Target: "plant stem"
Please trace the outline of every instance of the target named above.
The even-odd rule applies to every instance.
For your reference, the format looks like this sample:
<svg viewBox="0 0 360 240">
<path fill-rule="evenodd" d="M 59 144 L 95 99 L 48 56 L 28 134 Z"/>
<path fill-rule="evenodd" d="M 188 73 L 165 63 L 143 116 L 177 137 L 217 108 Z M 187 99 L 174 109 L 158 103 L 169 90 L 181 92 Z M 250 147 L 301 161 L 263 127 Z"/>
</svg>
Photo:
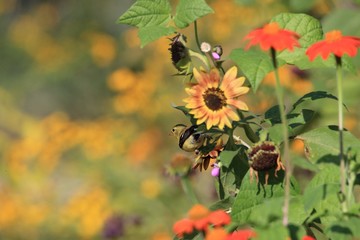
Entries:
<svg viewBox="0 0 360 240">
<path fill-rule="evenodd" d="M 339 144 L 340 152 L 339 156 L 340 162 L 340 189 L 343 196 L 347 196 L 346 191 L 346 166 L 344 157 L 343 136 L 343 107 L 342 74 L 342 64 L 341 57 L 339 57 L 335 56 L 336 62 L 336 73 L 337 79 L 338 101 L 338 120 L 339 140 Z M 346 212 L 348 207 L 347 204 L 348 199 L 346 199 L 342 204 L 342 209 L 345 213 Z"/>
<path fill-rule="evenodd" d="M 198 48 L 203 55 L 205 54 L 201 51 L 201 46 L 200 41 L 198 35 L 197 25 L 197 21 L 195 19 L 194 24 L 194 29 L 195 37 Z"/>
<path fill-rule="evenodd" d="M 190 199 L 193 204 L 195 204 L 199 203 L 198 199 L 190 182 L 188 177 L 187 176 L 183 176 L 182 178 L 181 176 L 181 181 L 182 187 L 185 193 Z"/>
<path fill-rule="evenodd" d="M 276 81 L 276 93 L 279 106 L 281 120 L 283 137 L 284 147 L 284 153 L 283 157 L 285 164 L 285 187 L 283 213 L 283 225 L 286 226 L 288 225 L 289 208 L 290 198 L 290 180 L 292 169 L 291 162 L 290 164 L 289 147 L 288 126 L 284 108 L 283 89 L 281 86 L 278 72 L 276 56 L 276 50 L 273 48 L 271 48 L 271 56 L 274 68 L 275 77 Z"/>
<path fill-rule="evenodd" d="M 200 41 L 198 36 L 197 21 L 194 21 L 194 32 L 197 46 L 201 54 L 201 55 L 190 50 L 190 53 L 191 51 L 193 55 L 197 54 L 199 56 L 195 56 L 198 58 L 205 64 L 209 71 L 211 68 L 211 66 L 209 60 L 204 52 L 202 52 L 201 47 Z"/>
</svg>

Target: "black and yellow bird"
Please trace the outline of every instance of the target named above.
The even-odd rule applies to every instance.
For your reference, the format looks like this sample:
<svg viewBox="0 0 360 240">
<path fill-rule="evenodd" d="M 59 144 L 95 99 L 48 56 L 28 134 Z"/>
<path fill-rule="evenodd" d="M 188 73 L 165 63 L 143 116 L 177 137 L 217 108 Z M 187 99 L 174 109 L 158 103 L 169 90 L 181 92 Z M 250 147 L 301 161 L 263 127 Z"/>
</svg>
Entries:
<svg viewBox="0 0 360 240">
<path fill-rule="evenodd" d="M 171 135 L 175 136 L 178 139 L 179 143 L 179 147 L 185 151 L 189 152 L 193 152 L 203 146 L 204 142 L 206 138 L 206 135 L 197 131 L 197 125 L 193 125 L 189 127 L 183 124 L 176 124 L 172 129 Z"/>
</svg>

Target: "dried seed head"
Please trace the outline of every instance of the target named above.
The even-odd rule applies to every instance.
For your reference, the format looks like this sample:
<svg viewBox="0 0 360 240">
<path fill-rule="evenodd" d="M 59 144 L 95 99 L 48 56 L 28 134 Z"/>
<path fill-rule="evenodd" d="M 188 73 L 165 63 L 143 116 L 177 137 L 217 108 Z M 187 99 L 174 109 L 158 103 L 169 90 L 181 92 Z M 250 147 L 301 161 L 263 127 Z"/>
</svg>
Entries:
<svg viewBox="0 0 360 240">
<path fill-rule="evenodd" d="M 248 150 L 248 154 L 250 167 L 256 171 L 267 171 L 273 168 L 277 167 L 279 158 L 280 152 L 277 146 L 272 142 L 268 141 L 264 141 L 257 144 Z"/>
</svg>

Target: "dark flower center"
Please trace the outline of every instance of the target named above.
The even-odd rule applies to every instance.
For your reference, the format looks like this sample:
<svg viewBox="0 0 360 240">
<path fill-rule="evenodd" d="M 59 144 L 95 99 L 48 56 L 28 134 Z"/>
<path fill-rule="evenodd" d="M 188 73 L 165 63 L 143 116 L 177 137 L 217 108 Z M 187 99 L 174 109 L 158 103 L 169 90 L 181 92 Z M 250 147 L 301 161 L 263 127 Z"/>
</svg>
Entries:
<svg viewBox="0 0 360 240">
<path fill-rule="evenodd" d="M 218 88 L 208 88 L 203 95 L 203 98 L 207 107 L 212 110 L 215 111 L 219 110 L 225 106 L 226 106 L 226 100 L 227 100 L 223 91 Z"/>
</svg>

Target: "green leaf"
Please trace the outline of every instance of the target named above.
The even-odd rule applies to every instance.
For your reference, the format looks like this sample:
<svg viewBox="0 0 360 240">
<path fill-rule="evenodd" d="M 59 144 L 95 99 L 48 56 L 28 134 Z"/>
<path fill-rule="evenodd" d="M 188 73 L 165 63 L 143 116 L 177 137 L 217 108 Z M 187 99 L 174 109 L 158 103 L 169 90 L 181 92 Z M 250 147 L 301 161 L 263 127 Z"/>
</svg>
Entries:
<svg viewBox="0 0 360 240">
<path fill-rule="evenodd" d="M 300 135 L 296 138 L 303 140 L 305 144 L 306 154 L 307 152 L 307 158 L 311 161 L 318 164 L 321 169 L 322 165 L 328 163 L 339 164 L 339 134 L 337 130 L 337 126 L 328 126 L 326 127 L 321 127 L 310 131 Z M 348 131 L 343 131 L 344 145 L 344 149 L 345 153 L 350 149 L 356 154 L 360 154 L 360 140 L 355 137 Z"/>
<path fill-rule="evenodd" d="M 238 154 L 240 149 L 232 151 L 230 150 L 225 150 L 220 153 L 220 160 L 223 166 L 228 167 L 229 167 L 229 166 L 233 160 L 234 157 Z"/>
<path fill-rule="evenodd" d="M 272 18 L 270 22 L 277 22 L 282 28 L 293 31 L 300 35 L 299 44 L 300 42 L 301 48 L 305 49 L 314 43 L 322 39 L 323 33 L 322 27 L 320 21 L 315 18 L 306 14 L 285 13 L 281 13 Z"/>
<path fill-rule="evenodd" d="M 288 229 L 279 221 L 275 222 L 271 222 L 270 226 L 267 228 L 262 228 L 256 229 L 257 236 L 256 239 L 259 240 L 272 240 L 287 239 L 288 237 Z M 277 210 L 280 210 L 281 212 L 281 207 Z"/>
<path fill-rule="evenodd" d="M 321 24 L 317 19 L 306 14 L 282 13 L 271 19 L 271 22 L 277 22 L 282 28 L 293 31 L 300 35 L 299 43 L 302 47 L 296 48 L 292 52 L 288 51 L 284 51 L 279 54 L 278 58 L 283 60 L 289 64 L 293 64 L 297 65 L 300 69 L 304 69 L 309 68 L 313 66 L 315 62 L 310 62 L 305 52 L 309 46 L 323 38 L 323 32 Z M 322 60 L 318 62 L 322 65 Z"/>
<path fill-rule="evenodd" d="M 140 28 L 150 26 L 157 26 L 159 25 L 164 26 L 170 21 L 171 17 L 171 7 L 168 0 L 137 0 L 117 21 L 117 23 L 127 24 L 133 26 Z"/>
<path fill-rule="evenodd" d="M 315 237 L 316 240 L 329 240 L 329 238 L 325 235 L 323 231 L 324 227 L 323 224 L 316 222 L 312 222 L 312 223 L 309 228 L 310 228 L 310 229 L 312 233 Z"/>
<path fill-rule="evenodd" d="M 315 112 L 311 110 L 307 109 L 300 109 L 300 112 L 294 111 L 287 114 L 287 121 L 288 127 L 289 137 L 292 137 L 298 135 L 305 125 L 313 119 Z M 271 140 L 277 144 L 280 144 L 283 140 L 282 131 L 282 127 L 280 117 L 279 109 L 278 104 L 265 112 L 265 118 L 270 122 L 272 126 L 266 129 L 263 129 L 262 132 L 267 131 Z"/>
<path fill-rule="evenodd" d="M 234 61 L 241 70 L 245 76 L 246 76 L 250 83 L 254 92 L 256 92 L 259 86 L 266 75 L 274 69 L 272 65 L 270 56 L 268 54 L 256 49 L 252 48 L 247 51 L 240 49 L 235 49 L 230 53 L 229 58 Z"/>
<path fill-rule="evenodd" d="M 322 223 L 326 224 L 336 219 L 333 215 L 341 214 L 341 209 L 338 194 L 340 188 L 340 184 L 339 179 L 340 171 L 338 167 L 332 164 L 327 164 L 327 166 L 317 173 L 314 177 L 309 183 L 304 192 L 304 206 L 306 210 L 310 210 L 314 208 L 319 215 L 325 214 L 321 219 Z"/>
<path fill-rule="evenodd" d="M 310 162 L 306 159 L 302 157 L 293 157 L 291 160 L 294 165 L 303 169 L 309 170 L 315 172 L 319 171 L 319 168 L 314 164 Z"/>
<path fill-rule="evenodd" d="M 234 201 L 234 197 L 233 197 L 230 196 L 226 198 L 219 201 L 218 201 L 210 206 L 209 209 L 213 211 L 219 209 L 228 209 L 232 206 Z"/>
<path fill-rule="evenodd" d="M 329 228 L 325 230 L 326 235 L 331 239 L 342 240 L 349 240 L 356 239 L 358 238 L 353 238 L 352 229 L 346 224 L 348 223 L 341 221 L 343 222 L 337 222 L 332 224 Z"/>
<path fill-rule="evenodd" d="M 249 221 L 257 226 L 267 227 L 270 223 L 276 221 L 282 221 L 283 213 L 278 209 L 282 209 L 284 202 L 284 197 L 279 197 L 277 198 L 267 199 L 260 205 L 253 209 L 249 218 Z M 297 225 L 301 225 L 305 220 L 310 212 L 310 211 L 306 212 L 303 206 L 302 195 L 298 195 L 290 199 L 289 222 L 291 224 Z"/>
<path fill-rule="evenodd" d="M 221 168 L 220 176 L 216 184 L 216 188 L 220 199 L 223 199 L 235 195 L 239 188 L 241 183 L 249 168 L 247 161 L 247 157 L 245 153 L 245 148 L 241 148 L 237 151 L 229 151 L 225 150 L 225 154 L 221 156 L 222 161 L 227 162 Z M 225 156 L 228 158 L 230 159 L 225 159 Z M 228 162 L 232 161 L 229 165 L 228 163 Z"/>
<path fill-rule="evenodd" d="M 158 39 L 161 37 L 170 35 L 174 33 L 176 31 L 175 28 L 171 27 L 159 26 L 150 26 L 146 27 L 143 27 L 139 29 L 138 35 L 141 41 L 141 47 L 143 47 L 149 43 Z"/>
<path fill-rule="evenodd" d="M 325 229 L 325 233 L 332 239 L 341 240 L 355 239 L 359 239 L 360 237 L 360 228 L 359 230 L 360 222 L 360 217 L 356 217 L 352 216 L 354 217 L 349 217 L 348 219 L 344 219 L 340 221 L 339 220 L 332 223 L 329 227 Z"/>
<path fill-rule="evenodd" d="M 312 101 L 322 99 L 328 98 L 326 99 L 332 99 L 337 100 L 337 97 L 331 94 L 324 91 L 315 91 L 306 94 L 296 101 L 293 105 L 293 109 L 295 109 L 300 105 L 305 102 L 310 100 Z"/>
<path fill-rule="evenodd" d="M 197 19 L 206 15 L 214 12 L 212 8 L 208 5 L 206 3 L 204 0 L 180 0 L 178 4 L 176 9 L 176 13 L 174 19 L 176 26 L 180 28 L 184 28 L 188 26 L 191 23 L 197 20 Z"/>
<path fill-rule="evenodd" d="M 255 179 L 251 179 L 248 173 L 244 178 L 233 206 L 231 215 L 234 220 L 240 223 L 245 223 L 251 218 L 252 212 L 259 208 L 263 208 L 263 204 L 267 199 L 283 197 L 284 193 L 284 188 L 283 184 L 284 172 L 282 171 L 278 172 L 278 177 L 274 177 L 274 172 L 273 170 L 268 173 L 270 174 L 269 178 L 268 185 L 264 185 L 264 177 L 265 177 L 263 172 L 259 172 L 259 183 L 257 183 Z M 297 195 L 299 192 L 298 184 L 293 177 L 291 180 L 291 195 Z M 281 212 L 281 208 L 277 210 Z"/>
</svg>

